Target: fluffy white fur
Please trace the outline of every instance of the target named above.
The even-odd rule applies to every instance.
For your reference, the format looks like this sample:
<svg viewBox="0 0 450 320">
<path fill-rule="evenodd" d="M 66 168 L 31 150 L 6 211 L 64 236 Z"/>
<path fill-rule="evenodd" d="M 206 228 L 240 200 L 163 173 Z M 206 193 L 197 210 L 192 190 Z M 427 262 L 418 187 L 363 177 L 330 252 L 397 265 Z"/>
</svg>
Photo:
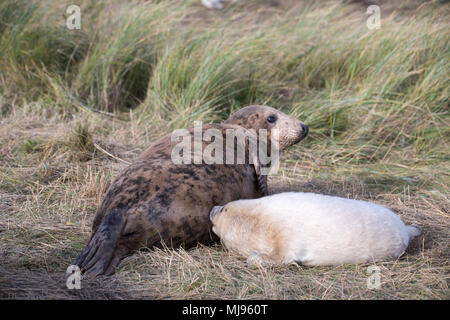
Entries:
<svg viewBox="0 0 450 320">
<path fill-rule="evenodd" d="M 222 9 L 223 7 L 222 0 L 201 0 L 202 4 L 208 8 L 213 9 Z"/>
<path fill-rule="evenodd" d="M 406 226 L 394 212 L 382 206 L 368 202 L 310 193 L 289 192 L 269 196 L 258 199 L 233 201 L 222 207 L 214 207 L 210 216 L 214 226 L 213 231 L 219 236 L 226 247 L 247 256 L 249 263 L 278 264 L 286 264 L 296 261 L 308 266 L 348 264 L 395 259 L 402 255 L 412 238 L 421 234 L 421 228 L 415 225 Z"/>
</svg>

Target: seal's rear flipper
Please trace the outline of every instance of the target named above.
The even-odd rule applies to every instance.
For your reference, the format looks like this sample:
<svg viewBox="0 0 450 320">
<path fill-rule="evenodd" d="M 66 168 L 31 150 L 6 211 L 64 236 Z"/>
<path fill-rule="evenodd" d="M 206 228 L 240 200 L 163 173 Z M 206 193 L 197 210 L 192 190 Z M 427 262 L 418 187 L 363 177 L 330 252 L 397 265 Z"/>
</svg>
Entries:
<svg viewBox="0 0 450 320">
<path fill-rule="evenodd" d="M 421 235 L 423 233 L 423 229 L 419 226 L 415 224 L 410 224 L 412 225 L 407 225 L 406 228 L 408 233 L 409 239 L 410 240 L 416 237 Z"/>
<path fill-rule="evenodd" d="M 78 256 L 73 264 L 79 266 L 86 277 L 93 277 L 104 274 L 112 274 L 123 256 L 122 250 L 118 250 L 117 245 L 118 239 L 125 225 L 126 208 L 116 208 L 107 214 L 90 240 L 83 252 Z"/>
</svg>

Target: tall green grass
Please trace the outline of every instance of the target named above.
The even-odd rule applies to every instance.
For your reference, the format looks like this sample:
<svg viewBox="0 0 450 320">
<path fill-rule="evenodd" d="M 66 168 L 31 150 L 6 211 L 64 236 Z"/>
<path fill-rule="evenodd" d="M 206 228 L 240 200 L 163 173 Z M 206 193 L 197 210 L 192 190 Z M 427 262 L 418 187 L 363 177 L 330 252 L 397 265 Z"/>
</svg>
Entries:
<svg viewBox="0 0 450 320">
<path fill-rule="evenodd" d="M 448 160 L 450 63 L 449 30 L 445 17 L 449 10 L 449 4 L 430 3 L 419 11 L 382 17 L 382 29 L 370 30 L 365 25 L 365 8 L 333 1 L 300 2 L 280 17 L 265 13 L 263 20 L 258 12 L 249 11 L 256 1 L 247 1 L 221 12 L 206 12 L 194 1 L 125 1 L 99 2 L 92 0 L 79 1 L 82 11 L 82 30 L 65 29 L 65 9 L 69 2 L 4 0 L 0 5 L 0 91 L 3 101 L 41 102 L 46 107 L 67 115 L 81 108 L 121 113 L 133 108 L 144 126 L 151 122 L 157 131 L 188 126 L 195 120 L 213 121 L 225 118 L 236 109 L 251 103 L 265 103 L 281 109 L 304 120 L 311 128 L 312 136 L 307 143 L 324 146 L 324 152 L 347 161 L 383 161 L 394 155 L 393 149 L 423 159 Z"/>
</svg>

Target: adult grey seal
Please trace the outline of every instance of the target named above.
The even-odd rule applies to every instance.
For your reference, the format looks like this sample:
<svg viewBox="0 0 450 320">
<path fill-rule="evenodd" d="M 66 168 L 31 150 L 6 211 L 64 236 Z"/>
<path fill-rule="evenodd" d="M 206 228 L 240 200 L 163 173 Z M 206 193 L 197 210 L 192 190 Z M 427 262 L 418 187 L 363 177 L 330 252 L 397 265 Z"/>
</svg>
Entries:
<svg viewBox="0 0 450 320">
<path fill-rule="evenodd" d="M 262 175 L 258 158 L 251 162 L 248 156 L 244 164 L 207 164 L 203 161 L 199 163 L 177 164 L 173 161 L 173 149 L 180 142 L 172 141 L 170 133 L 157 141 L 147 149 L 130 165 L 121 172 L 110 185 L 93 221 L 91 237 L 85 249 L 74 262 L 86 276 L 110 275 L 114 272 L 122 258 L 143 247 L 159 246 L 163 243 L 171 247 L 183 246 L 187 248 L 199 243 L 208 244 L 218 239 L 211 231 L 209 213 L 212 207 L 225 204 L 233 200 L 258 198 L 267 194 L 266 176 Z M 221 132 L 225 141 L 227 132 L 241 128 L 250 129 L 265 129 L 270 143 L 275 129 L 279 131 L 279 149 L 282 150 L 302 140 L 308 133 L 308 128 L 304 123 L 268 106 L 248 106 L 239 110 L 223 123 L 202 126 L 202 132 L 212 129 Z M 194 137 L 194 128 L 186 129 Z M 249 149 L 247 140 L 243 148 Z M 203 141 L 203 149 L 207 147 L 207 143 Z M 224 158 L 228 151 L 224 148 Z"/>
</svg>

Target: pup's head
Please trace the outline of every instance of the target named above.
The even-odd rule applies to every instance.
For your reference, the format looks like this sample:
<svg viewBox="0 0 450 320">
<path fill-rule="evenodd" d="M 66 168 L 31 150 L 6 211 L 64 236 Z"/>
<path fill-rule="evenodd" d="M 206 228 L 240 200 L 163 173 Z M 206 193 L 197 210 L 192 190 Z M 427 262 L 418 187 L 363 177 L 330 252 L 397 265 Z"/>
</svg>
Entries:
<svg viewBox="0 0 450 320">
<path fill-rule="evenodd" d="M 246 217 L 250 217 L 253 216 L 254 209 L 252 205 L 253 202 L 250 200 L 238 200 L 227 203 L 225 206 L 215 206 L 211 209 L 210 214 L 210 219 L 213 225 L 213 232 L 217 234 L 221 238 L 221 232 L 229 232 L 232 227 L 236 221 L 239 221 Z"/>
<path fill-rule="evenodd" d="M 220 223 L 224 221 L 223 216 L 227 214 L 228 214 L 229 208 L 225 208 L 228 204 L 225 206 L 215 206 L 211 209 L 210 214 L 210 219 L 213 225 L 212 229 L 214 233 L 221 237 L 220 230 L 221 230 L 220 226 L 223 225 Z"/>
<path fill-rule="evenodd" d="M 276 129 L 279 135 L 279 147 L 281 151 L 299 142 L 308 135 L 308 126 L 301 121 L 297 119 L 290 117 L 282 112 L 271 107 L 254 105 L 242 108 L 230 116 L 231 117 L 224 122 L 228 124 L 238 125 L 246 129 L 254 129 L 258 131 L 260 129 L 266 129 L 268 132 L 268 141 L 270 141 L 272 131 Z"/>
<path fill-rule="evenodd" d="M 280 232 L 276 225 L 276 219 L 274 220 L 264 212 L 266 204 L 258 199 L 244 199 L 232 201 L 223 206 L 216 206 L 211 209 L 210 214 L 210 219 L 213 225 L 212 230 L 221 240 L 224 245 L 230 249 L 236 249 L 239 251 L 246 251 L 250 247 L 262 247 L 257 242 L 264 238 L 269 239 L 275 239 Z"/>
</svg>

